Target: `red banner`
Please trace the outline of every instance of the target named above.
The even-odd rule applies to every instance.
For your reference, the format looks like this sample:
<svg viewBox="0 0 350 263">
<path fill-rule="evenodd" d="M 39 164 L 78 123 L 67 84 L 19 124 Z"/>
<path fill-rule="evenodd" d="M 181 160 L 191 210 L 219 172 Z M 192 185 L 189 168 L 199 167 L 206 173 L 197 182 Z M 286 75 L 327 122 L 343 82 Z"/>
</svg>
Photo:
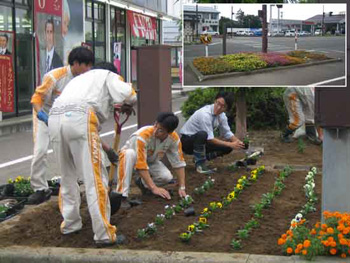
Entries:
<svg viewBox="0 0 350 263">
<path fill-rule="evenodd" d="M 39 12 L 42 13 L 46 13 L 52 15 L 61 17 L 62 11 L 62 0 L 35 0 L 34 3 L 34 9 L 35 13 Z"/>
<path fill-rule="evenodd" d="M 152 17 L 150 17 L 137 13 L 128 10 L 127 13 L 129 23 L 130 23 L 132 35 L 136 37 L 140 37 L 152 40 L 156 40 L 157 32 L 157 28 L 156 19 Z"/>
<path fill-rule="evenodd" d="M 12 56 L 6 55 L 0 55 L 0 111 L 7 112 L 14 112 L 14 76 L 13 67 Z"/>
</svg>

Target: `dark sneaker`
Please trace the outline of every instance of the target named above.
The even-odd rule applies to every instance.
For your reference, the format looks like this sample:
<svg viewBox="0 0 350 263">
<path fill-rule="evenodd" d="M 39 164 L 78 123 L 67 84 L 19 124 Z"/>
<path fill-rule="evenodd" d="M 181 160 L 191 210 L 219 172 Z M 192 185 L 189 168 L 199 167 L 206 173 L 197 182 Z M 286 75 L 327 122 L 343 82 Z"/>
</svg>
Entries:
<svg viewBox="0 0 350 263">
<path fill-rule="evenodd" d="M 110 240 L 104 241 L 105 240 L 100 241 L 96 241 L 96 243 L 95 243 L 97 248 L 104 248 L 109 247 L 115 245 L 121 245 L 126 243 L 126 237 L 122 234 L 118 234 L 116 236 L 116 240 L 114 242 L 108 241 Z"/>
<path fill-rule="evenodd" d="M 285 143 L 291 143 L 293 140 L 291 135 L 287 135 L 287 136 L 282 133 L 281 136 L 281 141 Z"/>
<path fill-rule="evenodd" d="M 37 191 L 28 197 L 27 204 L 33 205 L 37 205 L 46 201 L 50 199 L 52 192 L 50 189 L 45 189 L 47 190 L 43 190 Z"/>
<path fill-rule="evenodd" d="M 216 169 L 209 169 L 204 163 L 202 164 L 198 164 L 196 167 L 196 171 L 201 174 L 211 174 L 215 173 Z"/>
<path fill-rule="evenodd" d="M 136 178 L 135 183 L 141 191 L 143 195 L 150 195 L 152 194 L 151 190 L 150 190 L 144 186 L 142 182 L 141 177 L 137 177 L 139 178 Z"/>
<path fill-rule="evenodd" d="M 307 139 L 313 144 L 317 145 L 321 145 L 322 143 L 322 141 L 318 138 L 315 136 L 307 135 Z"/>
<path fill-rule="evenodd" d="M 122 200 L 122 195 L 118 193 L 114 192 L 110 192 L 109 195 L 111 210 L 111 216 L 115 214 L 120 208 Z"/>
</svg>

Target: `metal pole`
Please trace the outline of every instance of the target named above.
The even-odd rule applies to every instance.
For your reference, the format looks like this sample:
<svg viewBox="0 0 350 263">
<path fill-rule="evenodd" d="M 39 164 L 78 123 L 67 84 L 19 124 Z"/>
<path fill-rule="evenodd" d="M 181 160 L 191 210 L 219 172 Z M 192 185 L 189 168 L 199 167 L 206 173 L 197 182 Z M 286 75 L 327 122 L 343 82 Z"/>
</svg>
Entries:
<svg viewBox="0 0 350 263">
<path fill-rule="evenodd" d="M 278 8 L 278 17 L 277 28 L 278 34 L 280 31 L 280 8 Z"/>
<path fill-rule="evenodd" d="M 199 28 L 198 21 L 198 4 L 196 4 L 196 36 L 198 40 L 198 34 L 199 36 L 198 31 L 198 26 Z"/>
<path fill-rule="evenodd" d="M 295 34 L 295 52 L 298 48 L 298 30 L 296 27 Z"/>
<path fill-rule="evenodd" d="M 208 46 L 209 45 L 205 44 L 205 56 L 208 57 Z"/>
<path fill-rule="evenodd" d="M 226 25 L 227 24 L 223 23 L 223 55 L 226 55 L 226 36 L 227 32 Z"/>
<path fill-rule="evenodd" d="M 264 5 L 262 7 L 262 16 L 263 21 L 262 22 L 262 51 L 263 53 L 267 53 L 268 44 L 267 39 L 267 7 L 268 6 Z"/>
<path fill-rule="evenodd" d="M 272 32 L 272 7 L 275 5 L 270 5 L 270 16 L 269 27 L 269 31 L 271 35 Z"/>
</svg>

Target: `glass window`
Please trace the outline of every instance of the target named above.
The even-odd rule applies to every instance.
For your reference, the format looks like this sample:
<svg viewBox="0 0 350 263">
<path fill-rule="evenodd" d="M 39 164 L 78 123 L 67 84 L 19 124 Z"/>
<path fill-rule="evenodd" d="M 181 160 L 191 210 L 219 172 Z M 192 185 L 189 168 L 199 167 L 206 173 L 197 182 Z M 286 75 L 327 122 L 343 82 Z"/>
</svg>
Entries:
<svg viewBox="0 0 350 263">
<path fill-rule="evenodd" d="M 125 46 L 126 42 L 125 27 L 125 10 L 114 7 L 111 6 L 110 37 L 111 56 L 111 60 L 117 68 L 120 75 L 126 79 L 126 58 L 125 60 L 126 53 Z"/>
<path fill-rule="evenodd" d="M 12 24 L 12 10 L 10 7 L 4 6 L 0 6 L 0 30 L 5 31 L 13 31 Z"/>
<path fill-rule="evenodd" d="M 18 113 L 30 112 L 32 108 L 30 101 L 32 95 L 34 91 L 33 64 L 33 60 L 32 53 L 33 49 L 32 28 L 32 9 L 22 9 L 16 8 L 16 35 L 17 67 L 17 77 L 18 105 Z"/>
</svg>

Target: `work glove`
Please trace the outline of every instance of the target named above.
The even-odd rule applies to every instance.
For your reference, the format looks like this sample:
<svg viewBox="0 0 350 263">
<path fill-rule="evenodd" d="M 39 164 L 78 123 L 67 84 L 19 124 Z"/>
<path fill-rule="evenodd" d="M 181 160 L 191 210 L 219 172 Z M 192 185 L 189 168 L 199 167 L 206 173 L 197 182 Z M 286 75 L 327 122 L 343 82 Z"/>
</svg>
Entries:
<svg viewBox="0 0 350 263">
<path fill-rule="evenodd" d="M 116 166 L 118 164 L 119 158 L 118 154 L 111 148 L 109 148 L 109 149 L 105 151 L 109 160 L 112 164 Z"/>
<path fill-rule="evenodd" d="M 127 104 L 123 104 L 121 107 L 121 113 L 123 114 L 132 115 L 130 114 L 136 115 L 136 113 L 132 105 Z"/>
<path fill-rule="evenodd" d="M 47 125 L 48 125 L 48 115 L 42 110 L 40 110 L 37 114 L 37 118 L 42 121 Z"/>
</svg>

